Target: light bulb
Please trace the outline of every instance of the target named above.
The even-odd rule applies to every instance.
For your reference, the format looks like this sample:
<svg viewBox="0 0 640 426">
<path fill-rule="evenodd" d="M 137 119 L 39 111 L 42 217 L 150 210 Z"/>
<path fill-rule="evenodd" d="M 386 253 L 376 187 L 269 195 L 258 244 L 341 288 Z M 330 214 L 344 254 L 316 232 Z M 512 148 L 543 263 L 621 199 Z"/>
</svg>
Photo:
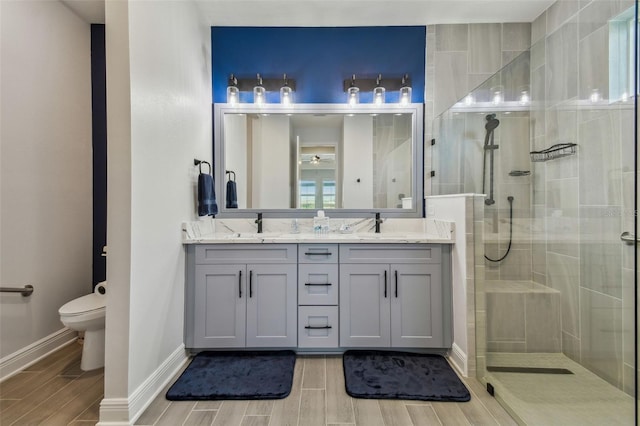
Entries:
<svg viewBox="0 0 640 426">
<path fill-rule="evenodd" d="M 402 105 L 408 105 L 411 103 L 412 93 L 412 89 L 407 83 L 408 76 L 409 75 L 405 74 L 402 79 L 402 87 L 400 88 L 399 95 L 399 103 Z"/>
<path fill-rule="evenodd" d="M 227 89 L 227 103 L 233 106 L 237 105 L 239 102 L 239 89 L 237 86 L 237 80 L 232 73 L 229 79 L 229 83 Z"/>
<path fill-rule="evenodd" d="M 385 103 L 385 89 L 382 85 L 381 87 L 381 82 L 382 78 L 380 73 L 376 81 L 376 86 L 373 90 L 373 100 L 374 104 L 379 105 Z"/>
<path fill-rule="evenodd" d="M 494 104 L 498 104 L 502 102 L 502 95 L 500 91 L 496 91 L 495 93 L 494 91 L 493 102 Z"/>
<path fill-rule="evenodd" d="M 474 104 L 475 102 L 475 100 L 473 94 L 469 94 L 464 98 L 464 102 L 466 106 L 470 106 Z"/>
<path fill-rule="evenodd" d="M 347 102 L 349 106 L 354 106 L 358 104 L 359 102 L 359 89 L 356 85 L 355 80 L 355 75 L 356 74 L 352 75 L 352 80 L 350 84 L 350 86 L 347 90 Z"/>
<path fill-rule="evenodd" d="M 254 96 L 254 104 L 261 106 L 265 104 L 266 102 L 266 91 L 264 87 L 262 85 L 262 79 L 260 75 L 261 74 L 257 74 L 257 84 L 254 88 L 253 90 Z"/>
<path fill-rule="evenodd" d="M 499 85 L 498 86 L 492 87 L 490 90 L 492 94 L 492 103 L 495 105 L 501 104 L 504 100 L 504 97 L 503 86 Z"/>
<path fill-rule="evenodd" d="M 283 85 L 280 89 L 280 100 L 281 104 L 289 106 L 293 103 L 293 92 L 292 88 L 288 85 L 288 81 L 285 73 L 283 78 L 284 82 Z"/>
<path fill-rule="evenodd" d="M 233 106 L 237 105 L 239 102 L 239 91 L 237 87 L 228 86 L 227 91 L 227 103 L 228 103 Z"/>
</svg>

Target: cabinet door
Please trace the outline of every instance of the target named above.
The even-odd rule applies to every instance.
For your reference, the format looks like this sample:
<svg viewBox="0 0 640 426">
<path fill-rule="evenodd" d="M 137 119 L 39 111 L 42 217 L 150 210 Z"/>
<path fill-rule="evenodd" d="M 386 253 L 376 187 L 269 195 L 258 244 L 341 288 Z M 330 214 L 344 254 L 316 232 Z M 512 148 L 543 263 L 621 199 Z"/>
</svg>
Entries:
<svg viewBox="0 0 640 426">
<path fill-rule="evenodd" d="M 248 282 L 247 289 L 247 347 L 295 347 L 297 343 L 297 268 L 295 264 L 263 265 L 247 265 Z"/>
<path fill-rule="evenodd" d="M 340 269 L 340 344 L 344 347 L 390 347 L 390 286 L 388 265 L 372 264 L 341 264 Z"/>
<path fill-rule="evenodd" d="M 245 347 L 245 320 L 246 316 L 245 265 L 196 265 L 194 315 L 194 346 L 198 348 L 239 347 Z"/>
<path fill-rule="evenodd" d="M 435 264 L 391 264 L 391 347 L 443 347 L 443 320 L 442 297 L 441 265 Z"/>
</svg>

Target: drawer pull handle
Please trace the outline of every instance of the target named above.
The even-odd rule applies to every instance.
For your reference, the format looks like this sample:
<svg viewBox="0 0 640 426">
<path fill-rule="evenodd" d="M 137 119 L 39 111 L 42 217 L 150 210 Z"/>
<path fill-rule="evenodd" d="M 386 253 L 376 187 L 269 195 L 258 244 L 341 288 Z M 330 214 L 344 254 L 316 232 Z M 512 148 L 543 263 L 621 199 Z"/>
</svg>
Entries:
<svg viewBox="0 0 640 426">
<path fill-rule="evenodd" d="M 332 284 L 333 283 L 328 283 L 324 284 L 320 283 L 305 283 L 305 286 L 331 286 Z"/>
<path fill-rule="evenodd" d="M 252 298 L 252 270 L 250 271 L 249 280 L 249 297 Z"/>
<path fill-rule="evenodd" d="M 326 326 L 305 326 L 305 329 L 330 329 L 333 327 L 329 325 Z"/>
<path fill-rule="evenodd" d="M 387 298 L 387 272 L 385 269 L 384 274 L 384 297 Z"/>
<path fill-rule="evenodd" d="M 303 254 L 308 256 L 311 255 L 320 255 L 329 256 L 333 254 L 330 252 L 306 252 Z"/>
<path fill-rule="evenodd" d="M 242 272 L 240 269 L 239 274 L 238 288 L 239 290 L 239 298 L 243 297 L 242 296 Z"/>
</svg>

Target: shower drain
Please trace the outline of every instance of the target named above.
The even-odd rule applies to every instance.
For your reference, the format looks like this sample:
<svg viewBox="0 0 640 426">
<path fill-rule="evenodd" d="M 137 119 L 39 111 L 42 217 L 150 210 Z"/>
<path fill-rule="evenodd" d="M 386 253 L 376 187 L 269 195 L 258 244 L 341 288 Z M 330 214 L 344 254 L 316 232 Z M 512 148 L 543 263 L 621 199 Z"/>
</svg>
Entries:
<svg viewBox="0 0 640 426">
<path fill-rule="evenodd" d="M 488 366 L 486 370 L 490 372 L 505 373 L 521 373 L 544 374 L 575 374 L 568 369 L 562 368 L 550 368 L 528 367 L 512 367 L 492 366 Z"/>
</svg>

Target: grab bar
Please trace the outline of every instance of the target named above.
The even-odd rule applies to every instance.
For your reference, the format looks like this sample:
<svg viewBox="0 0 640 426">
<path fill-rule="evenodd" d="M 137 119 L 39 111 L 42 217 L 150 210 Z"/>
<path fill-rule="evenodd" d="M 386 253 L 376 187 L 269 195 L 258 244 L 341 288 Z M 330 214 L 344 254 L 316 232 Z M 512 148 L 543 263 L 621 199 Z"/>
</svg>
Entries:
<svg viewBox="0 0 640 426">
<path fill-rule="evenodd" d="M 636 243 L 640 241 L 635 235 L 627 231 L 624 231 L 620 236 L 621 241 L 623 241 L 627 244 L 632 245 L 635 241 Z"/>
<path fill-rule="evenodd" d="M 30 285 L 26 285 L 22 288 L 4 287 L 0 287 L 0 292 L 17 293 L 21 293 L 21 295 L 25 297 L 29 296 L 33 293 L 34 289 L 34 287 Z"/>
</svg>

